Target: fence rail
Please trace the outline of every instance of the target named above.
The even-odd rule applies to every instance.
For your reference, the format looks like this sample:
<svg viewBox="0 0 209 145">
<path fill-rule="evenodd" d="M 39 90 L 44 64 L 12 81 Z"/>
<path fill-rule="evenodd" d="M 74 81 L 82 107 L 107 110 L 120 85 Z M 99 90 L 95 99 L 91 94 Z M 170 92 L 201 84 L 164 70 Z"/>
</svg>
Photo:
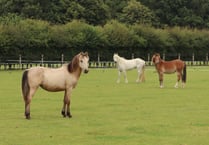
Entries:
<svg viewBox="0 0 209 145">
<path fill-rule="evenodd" d="M 69 62 L 64 61 L 64 54 L 61 54 L 60 59 L 59 61 L 47 61 L 44 59 L 44 55 L 42 54 L 39 60 L 31 61 L 33 60 L 24 60 L 21 54 L 19 57 L 20 58 L 12 60 L 10 59 L 3 62 L 0 61 L 0 70 L 20 70 L 27 69 L 34 66 L 42 66 L 46 67 L 55 68 L 59 67 L 63 64 Z M 116 67 L 114 62 L 112 61 L 101 61 L 100 56 L 98 53 L 98 57 L 97 61 L 90 61 L 89 66 L 91 68 L 112 68 Z M 195 54 L 194 53 L 191 55 L 191 59 L 188 60 L 190 61 L 185 61 L 188 66 L 209 66 L 209 64 L 208 53 L 206 53 L 204 57 L 201 58 L 206 60 L 197 61 L 195 58 Z M 147 54 L 146 64 L 147 66 L 151 66 L 152 65 L 151 60 L 151 55 L 149 54 Z M 170 56 L 170 55 L 163 53 L 162 55 L 162 59 L 166 60 L 166 58 Z M 181 59 L 181 57 L 183 57 L 179 52 L 177 57 L 176 55 L 175 58 Z M 132 58 L 134 58 L 134 54 L 132 54 Z"/>
<path fill-rule="evenodd" d="M 18 60 L 7 60 L 6 62 L 0 63 L 0 70 L 22 70 L 30 68 L 36 66 L 41 66 L 53 68 L 57 68 L 69 62 L 61 61 L 21 61 L 21 62 Z M 92 68 L 115 68 L 116 66 L 116 64 L 112 61 L 90 61 L 89 63 L 89 67 Z M 189 66 L 209 66 L 209 62 L 207 61 L 185 61 L 188 67 Z M 152 64 L 151 61 L 146 61 L 146 65 L 149 66 L 153 65 Z"/>
</svg>

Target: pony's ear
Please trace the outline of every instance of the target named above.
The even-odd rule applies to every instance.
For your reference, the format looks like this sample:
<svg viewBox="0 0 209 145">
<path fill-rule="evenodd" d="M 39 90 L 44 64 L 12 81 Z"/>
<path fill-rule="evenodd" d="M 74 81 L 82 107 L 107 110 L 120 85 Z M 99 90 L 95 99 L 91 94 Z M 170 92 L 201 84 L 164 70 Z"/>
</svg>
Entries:
<svg viewBox="0 0 209 145">
<path fill-rule="evenodd" d="M 84 55 L 88 56 L 88 52 L 85 52 Z"/>
<path fill-rule="evenodd" d="M 160 54 L 159 53 L 155 53 L 155 55 L 160 57 Z"/>
<path fill-rule="evenodd" d="M 155 59 L 154 61 L 155 53 L 152 57 L 151 62 L 155 63 Z"/>
<path fill-rule="evenodd" d="M 81 52 L 79 53 L 83 56 L 88 56 L 88 52 L 83 53 L 85 52 Z"/>
</svg>

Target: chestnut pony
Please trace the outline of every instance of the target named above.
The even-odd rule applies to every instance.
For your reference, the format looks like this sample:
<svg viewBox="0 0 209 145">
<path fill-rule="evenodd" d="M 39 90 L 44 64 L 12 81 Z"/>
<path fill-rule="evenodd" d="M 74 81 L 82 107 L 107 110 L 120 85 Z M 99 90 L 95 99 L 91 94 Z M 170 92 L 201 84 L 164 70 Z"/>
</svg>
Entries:
<svg viewBox="0 0 209 145">
<path fill-rule="evenodd" d="M 178 83 L 180 80 L 181 78 L 182 82 L 182 87 L 184 87 L 186 82 L 186 65 L 182 60 L 178 59 L 169 61 L 165 61 L 161 59 L 160 54 L 157 53 L 152 56 L 152 61 L 155 65 L 155 67 L 157 71 L 159 76 L 160 86 L 162 89 L 163 87 L 163 75 L 164 73 L 169 74 L 176 72 L 177 74 L 177 81 L 174 87 L 177 88 L 178 88 Z"/>
<path fill-rule="evenodd" d="M 61 91 L 65 91 L 64 95 L 63 106 L 61 113 L 62 113 L 63 117 L 72 117 L 71 113 L 70 112 L 70 100 L 72 89 L 76 87 L 77 82 L 80 76 L 82 71 L 85 73 L 88 73 L 89 59 L 88 53 L 86 52 L 84 53 L 82 52 L 73 57 L 72 61 L 68 64 L 63 65 L 62 67 L 53 69 L 51 68 L 39 67 L 35 67 L 25 70 L 22 77 L 22 93 L 25 104 L 25 115 L 26 119 L 30 119 L 30 105 L 32 98 L 39 86 L 45 90 L 53 92 Z"/>
</svg>

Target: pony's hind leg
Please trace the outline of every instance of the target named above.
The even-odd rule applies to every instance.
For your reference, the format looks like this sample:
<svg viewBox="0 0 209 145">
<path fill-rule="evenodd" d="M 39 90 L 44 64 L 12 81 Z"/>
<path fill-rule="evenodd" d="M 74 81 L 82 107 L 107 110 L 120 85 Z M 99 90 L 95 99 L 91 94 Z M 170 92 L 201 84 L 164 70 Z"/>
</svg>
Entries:
<svg viewBox="0 0 209 145">
<path fill-rule="evenodd" d="M 33 96 L 37 88 L 30 88 L 30 91 L 27 97 L 24 98 L 25 104 L 25 115 L 26 119 L 30 119 L 31 118 L 30 115 L 30 104 Z"/>
<path fill-rule="evenodd" d="M 142 72 L 138 71 L 138 75 L 136 81 L 137 83 L 141 82 L 141 73 Z"/>
<path fill-rule="evenodd" d="M 178 72 L 177 73 L 177 81 L 174 87 L 177 88 L 178 88 L 178 84 L 182 76 L 182 74 Z"/>
<path fill-rule="evenodd" d="M 145 81 L 144 72 L 145 66 L 144 65 L 142 66 L 138 66 L 137 68 L 138 76 L 136 81 L 137 83 L 140 82 L 144 82 Z"/>
<path fill-rule="evenodd" d="M 24 114 L 26 119 L 30 119 L 30 105 L 31 99 L 27 99 L 29 100 L 25 100 L 25 114 Z"/>
</svg>

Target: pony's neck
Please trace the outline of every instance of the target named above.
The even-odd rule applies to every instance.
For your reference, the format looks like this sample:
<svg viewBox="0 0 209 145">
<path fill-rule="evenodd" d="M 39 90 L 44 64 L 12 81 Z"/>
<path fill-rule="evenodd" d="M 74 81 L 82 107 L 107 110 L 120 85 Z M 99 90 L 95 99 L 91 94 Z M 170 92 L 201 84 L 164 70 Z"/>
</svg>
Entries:
<svg viewBox="0 0 209 145">
<path fill-rule="evenodd" d="M 75 78 L 79 78 L 81 74 L 82 70 L 79 66 L 72 74 L 73 74 L 77 77 Z"/>
<path fill-rule="evenodd" d="M 164 62 L 164 60 L 160 58 L 159 57 L 159 62 L 158 63 Z"/>
<path fill-rule="evenodd" d="M 163 60 L 160 58 L 159 57 L 159 62 L 158 63 L 154 63 L 156 67 L 160 65 L 162 65 L 160 64 L 164 62 L 164 60 Z"/>
<path fill-rule="evenodd" d="M 118 56 L 118 63 L 123 62 L 121 61 L 127 60 L 125 58 Z"/>
</svg>

